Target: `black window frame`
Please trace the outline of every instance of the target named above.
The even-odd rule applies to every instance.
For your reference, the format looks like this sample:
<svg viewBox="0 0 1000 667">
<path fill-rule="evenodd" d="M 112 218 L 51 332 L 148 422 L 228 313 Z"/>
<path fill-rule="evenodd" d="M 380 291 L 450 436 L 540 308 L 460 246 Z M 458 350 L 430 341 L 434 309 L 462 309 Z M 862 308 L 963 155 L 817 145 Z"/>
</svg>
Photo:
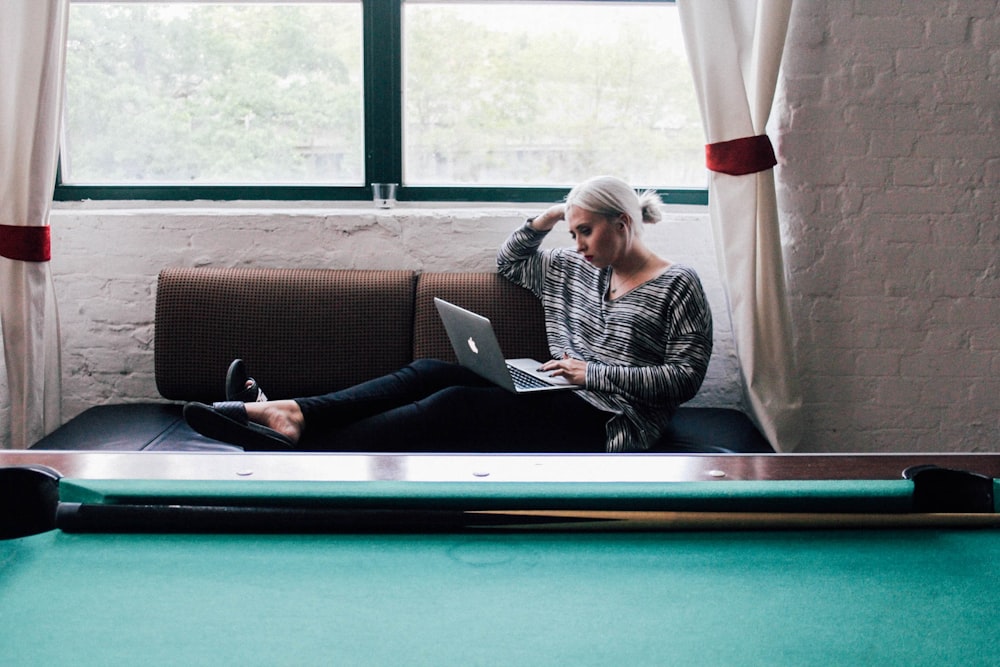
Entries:
<svg viewBox="0 0 1000 667">
<path fill-rule="evenodd" d="M 372 197 L 371 183 L 399 183 L 396 200 L 403 202 L 534 202 L 557 201 L 569 192 L 566 187 L 452 186 L 408 186 L 402 182 L 402 16 L 405 0 L 361 0 L 363 21 L 365 186 L 313 185 L 75 185 L 62 183 L 61 170 L 57 171 L 53 201 L 116 200 L 189 201 L 194 200 L 230 201 L 242 200 L 297 201 L 370 201 Z M 707 184 L 705 188 L 656 188 L 666 204 L 704 205 L 708 203 Z M 660 2 L 673 5 L 676 0 L 624 0 L 628 2 Z M 619 2 L 623 0 L 583 0 L 587 2 Z"/>
</svg>

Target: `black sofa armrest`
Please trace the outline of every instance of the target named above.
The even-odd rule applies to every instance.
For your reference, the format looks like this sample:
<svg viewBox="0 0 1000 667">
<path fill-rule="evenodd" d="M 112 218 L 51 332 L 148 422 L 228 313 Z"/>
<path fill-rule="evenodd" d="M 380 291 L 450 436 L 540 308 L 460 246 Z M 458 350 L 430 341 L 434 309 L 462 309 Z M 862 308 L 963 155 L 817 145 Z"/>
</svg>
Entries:
<svg viewBox="0 0 1000 667">
<path fill-rule="evenodd" d="M 203 437 L 188 427 L 181 414 L 182 406 L 178 404 L 154 403 L 133 403 L 96 406 L 88 409 L 33 445 L 30 449 L 38 450 L 155 451 L 192 451 L 221 452 L 244 451 L 240 448 Z"/>
</svg>

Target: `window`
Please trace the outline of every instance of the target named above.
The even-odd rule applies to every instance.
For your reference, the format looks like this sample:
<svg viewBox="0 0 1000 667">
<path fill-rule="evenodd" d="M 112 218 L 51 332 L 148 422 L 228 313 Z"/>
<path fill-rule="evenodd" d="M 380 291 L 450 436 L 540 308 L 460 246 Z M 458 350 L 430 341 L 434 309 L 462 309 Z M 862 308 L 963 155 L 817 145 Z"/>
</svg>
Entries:
<svg viewBox="0 0 1000 667">
<path fill-rule="evenodd" d="M 60 176 L 62 183 L 106 186 L 358 186 L 365 184 L 361 4 L 357 2 L 312 4 L 103 3 L 75 2 L 71 4 L 66 73 L 66 105 Z"/>
<path fill-rule="evenodd" d="M 706 201 L 703 135 L 674 5 L 670 2 L 543 2 L 355 0 L 332 2 L 168 2 L 72 0 L 67 54 L 65 118 L 57 199 L 106 198 L 207 199 L 369 199 L 371 182 L 398 182 L 400 200 L 553 200 L 577 181 L 597 173 L 616 173 L 638 186 L 659 188 L 668 202 L 699 203 Z"/>
</svg>

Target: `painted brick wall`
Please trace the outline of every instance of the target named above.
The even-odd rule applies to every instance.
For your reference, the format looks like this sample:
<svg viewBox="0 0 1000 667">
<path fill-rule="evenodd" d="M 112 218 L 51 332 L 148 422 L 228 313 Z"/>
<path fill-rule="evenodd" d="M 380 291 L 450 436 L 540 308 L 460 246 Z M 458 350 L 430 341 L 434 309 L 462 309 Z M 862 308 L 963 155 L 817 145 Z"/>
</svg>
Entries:
<svg viewBox="0 0 1000 667">
<path fill-rule="evenodd" d="M 825 451 L 1000 450 L 1000 275 L 1000 8 L 995 0 L 811 2 L 796 4 L 784 68 L 787 81 L 775 118 L 780 145 L 779 195 L 807 422 L 806 448 Z"/>
<path fill-rule="evenodd" d="M 840 2 L 796 1 L 784 64 L 785 80 L 772 121 L 780 162 L 777 173 L 789 287 L 803 391 L 806 433 L 801 451 L 1000 451 L 1000 280 L 997 263 L 1000 252 L 1000 8 L 995 0 L 895 0 Z M 66 418 L 94 404 L 156 397 L 152 376 L 152 308 L 157 271 L 167 265 L 401 267 L 429 270 L 490 270 L 495 245 L 529 209 L 398 210 L 390 217 L 359 208 L 240 210 L 207 206 L 151 210 L 132 206 L 101 210 L 91 205 L 60 205 L 53 218 L 53 270 L 61 309 Z M 716 353 L 699 404 L 740 406 L 734 351 L 705 214 L 683 210 L 652 230 L 651 240 L 666 256 L 691 263 L 700 271 L 716 314 Z"/>
</svg>

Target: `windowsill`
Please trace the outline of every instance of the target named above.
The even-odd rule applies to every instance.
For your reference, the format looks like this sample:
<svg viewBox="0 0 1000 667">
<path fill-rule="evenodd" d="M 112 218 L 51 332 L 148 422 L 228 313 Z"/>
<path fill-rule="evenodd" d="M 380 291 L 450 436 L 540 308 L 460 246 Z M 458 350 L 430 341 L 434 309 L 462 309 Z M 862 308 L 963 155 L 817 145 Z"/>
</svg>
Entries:
<svg viewBox="0 0 1000 667">
<path fill-rule="evenodd" d="M 344 212 L 374 214 L 390 216 L 404 214 L 410 211 L 418 211 L 422 214 L 459 210 L 465 211 L 472 210 L 495 212 L 537 210 L 550 206 L 555 202 L 398 202 L 393 208 L 375 208 L 372 203 L 360 201 L 322 201 L 304 200 L 298 201 L 254 200 L 220 201 L 214 200 L 176 201 L 150 200 L 85 200 L 81 201 L 53 201 L 52 211 L 124 212 L 155 211 L 159 214 L 173 214 L 188 215 L 199 212 L 218 213 L 277 211 L 284 213 L 307 212 L 313 214 L 317 212 Z M 664 204 L 664 211 L 669 214 L 705 214 L 708 206 L 687 204 Z"/>
</svg>

